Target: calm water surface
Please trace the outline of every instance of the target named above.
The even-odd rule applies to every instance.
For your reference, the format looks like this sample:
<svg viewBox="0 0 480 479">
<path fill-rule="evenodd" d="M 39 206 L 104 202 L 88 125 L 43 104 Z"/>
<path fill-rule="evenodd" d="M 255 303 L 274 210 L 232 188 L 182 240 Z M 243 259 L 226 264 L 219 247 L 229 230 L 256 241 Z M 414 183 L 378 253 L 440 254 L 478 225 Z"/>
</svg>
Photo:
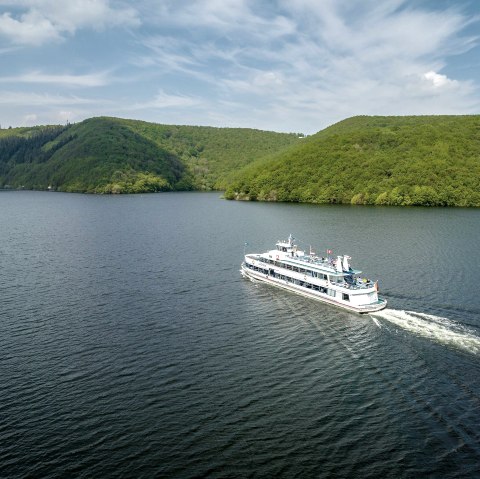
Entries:
<svg viewBox="0 0 480 479">
<path fill-rule="evenodd" d="M 406 477 L 474 477 L 480 475 L 480 367 L 479 210 L 290 205 L 226 202 L 214 194 L 184 193 L 110 197 L 34 192 L 0 192 L 0 477 Z M 262 252 L 292 232 L 301 246 L 350 254 L 354 265 L 380 281 L 381 294 L 387 297 L 390 308 L 377 314 L 361 316 L 241 278 L 239 271 L 245 241 L 249 251 Z"/>
</svg>

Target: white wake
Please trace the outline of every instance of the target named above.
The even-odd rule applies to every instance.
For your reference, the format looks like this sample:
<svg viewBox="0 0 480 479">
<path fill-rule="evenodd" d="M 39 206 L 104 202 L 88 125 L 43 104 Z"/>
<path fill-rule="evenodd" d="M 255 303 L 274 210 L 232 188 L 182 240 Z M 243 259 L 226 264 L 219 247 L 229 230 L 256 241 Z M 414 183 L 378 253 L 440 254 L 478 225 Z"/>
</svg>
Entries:
<svg viewBox="0 0 480 479">
<path fill-rule="evenodd" d="M 421 313 L 410 311 L 386 309 L 385 310 L 370 314 L 376 323 L 375 318 L 379 318 L 383 319 L 415 334 L 449 346 L 462 349 L 474 354 L 480 354 L 480 337 L 474 332 L 458 323 L 447 318 Z"/>
</svg>

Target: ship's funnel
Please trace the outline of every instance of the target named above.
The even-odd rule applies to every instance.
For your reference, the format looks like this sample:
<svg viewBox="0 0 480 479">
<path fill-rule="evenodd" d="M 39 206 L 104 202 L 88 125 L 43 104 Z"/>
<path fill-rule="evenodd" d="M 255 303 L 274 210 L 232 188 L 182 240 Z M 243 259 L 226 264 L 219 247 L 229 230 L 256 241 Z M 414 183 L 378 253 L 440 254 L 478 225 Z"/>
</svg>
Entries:
<svg viewBox="0 0 480 479">
<path fill-rule="evenodd" d="M 343 270 L 345 271 L 349 271 L 350 267 L 348 260 L 352 258 L 351 257 L 346 255 L 344 255 L 343 260 Z"/>
</svg>

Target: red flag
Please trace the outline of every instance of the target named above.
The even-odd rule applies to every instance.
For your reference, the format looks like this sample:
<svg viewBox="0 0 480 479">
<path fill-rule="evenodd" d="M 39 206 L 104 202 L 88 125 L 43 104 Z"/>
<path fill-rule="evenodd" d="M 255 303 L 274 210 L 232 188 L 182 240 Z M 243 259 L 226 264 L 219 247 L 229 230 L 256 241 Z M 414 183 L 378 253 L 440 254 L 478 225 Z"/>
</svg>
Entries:
<svg viewBox="0 0 480 479">
<path fill-rule="evenodd" d="M 332 254 L 332 250 L 328 249 L 327 252 L 327 254 Z"/>
</svg>

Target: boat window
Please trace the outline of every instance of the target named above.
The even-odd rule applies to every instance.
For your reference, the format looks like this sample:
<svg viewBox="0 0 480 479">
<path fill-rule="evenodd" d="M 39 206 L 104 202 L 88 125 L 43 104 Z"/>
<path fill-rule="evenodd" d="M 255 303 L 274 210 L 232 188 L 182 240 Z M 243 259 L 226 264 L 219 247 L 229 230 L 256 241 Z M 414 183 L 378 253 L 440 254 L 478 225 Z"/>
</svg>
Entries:
<svg viewBox="0 0 480 479">
<path fill-rule="evenodd" d="M 343 293 L 342 295 L 342 299 L 346 301 L 349 301 L 349 294 Z"/>
<path fill-rule="evenodd" d="M 335 290 L 329 289 L 328 288 L 327 293 L 328 295 L 334 297 L 335 297 Z"/>
</svg>

